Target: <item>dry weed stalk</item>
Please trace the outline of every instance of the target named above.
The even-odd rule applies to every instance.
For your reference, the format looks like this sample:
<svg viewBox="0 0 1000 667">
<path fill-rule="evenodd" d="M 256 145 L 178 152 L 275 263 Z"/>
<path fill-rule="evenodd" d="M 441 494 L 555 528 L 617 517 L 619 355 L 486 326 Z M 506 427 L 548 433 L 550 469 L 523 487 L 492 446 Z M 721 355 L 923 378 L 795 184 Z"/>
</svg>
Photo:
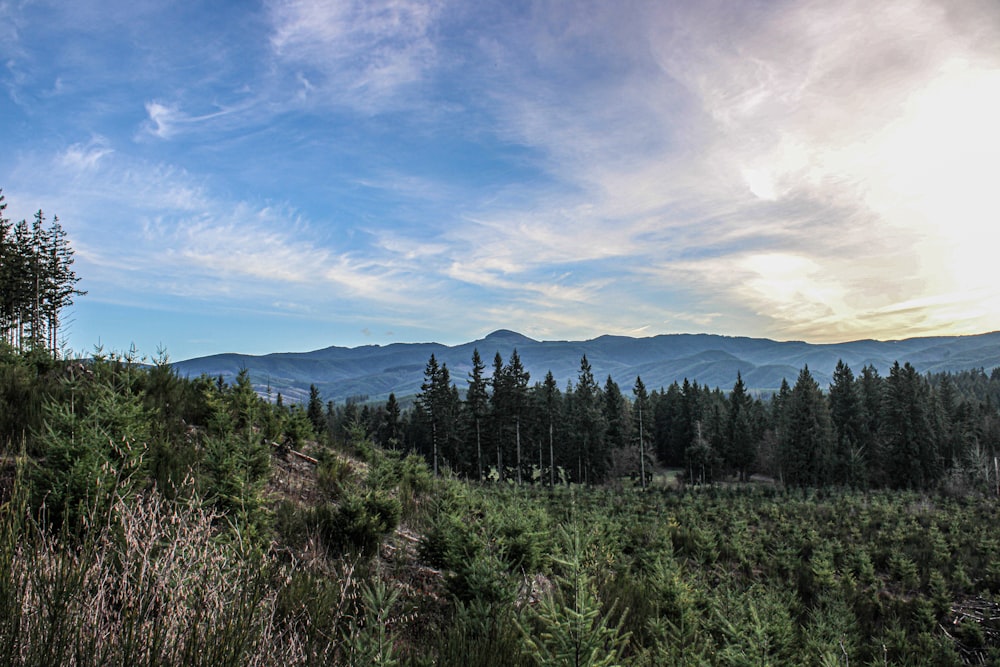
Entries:
<svg viewBox="0 0 1000 667">
<path fill-rule="evenodd" d="M 26 521 L 19 545 L 10 556 L 5 604 L 14 603 L 17 620 L 4 628 L 17 636 L 2 638 L 12 664 L 60 664 L 69 665 L 132 664 L 292 665 L 305 663 L 302 639 L 291 629 L 279 626 L 274 617 L 277 589 L 268 585 L 268 560 L 261 554 L 239 550 L 239 540 L 221 538 L 214 526 L 220 517 L 196 503 L 181 505 L 165 501 L 155 492 L 135 497 L 127 503 L 119 499 L 113 508 L 116 519 L 95 535 L 74 546 Z"/>
</svg>

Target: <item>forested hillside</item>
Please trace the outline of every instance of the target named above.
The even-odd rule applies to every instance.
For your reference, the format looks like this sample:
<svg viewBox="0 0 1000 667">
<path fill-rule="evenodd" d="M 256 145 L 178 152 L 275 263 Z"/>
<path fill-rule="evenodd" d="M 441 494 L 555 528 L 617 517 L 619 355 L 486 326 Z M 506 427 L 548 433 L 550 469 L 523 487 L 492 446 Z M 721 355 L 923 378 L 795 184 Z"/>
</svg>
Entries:
<svg viewBox="0 0 1000 667">
<path fill-rule="evenodd" d="M 1000 439 L 1000 370 L 921 375 L 907 362 L 893 364 L 885 378 L 872 365 L 861 368 L 857 375 L 846 363 L 838 362 L 831 385 L 822 388 L 805 366 L 792 386 L 784 382 L 777 393 L 766 398 L 751 396 L 738 371 L 728 392 L 689 380 L 650 391 L 640 376 L 622 389 L 611 377 L 596 378 L 586 355 L 581 359 L 577 379 L 561 389 L 550 372 L 541 380 L 531 378 L 515 349 L 506 361 L 497 353 L 490 369 L 474 350 L 467 376 L 456 378 L 433 354 L 425 366 L 423 387 L 413 408 L 403 416 L 394 394 L 383 404 L 325 405 L 328 423 L 359 418 L 378 445 L 421 453 L 433 466 L 445 466 L 465 479 L 599 483 L 629 475 L 639 481 L 657 465 L 680 469 L 689 482 L 745 480 L 756 474 L 790 486 L 848 486 L 853 488 L 994 489 L 997 479 L 994 461 Z M 313 386 L 312 410 L 323 412 L 318 390 Z"/>
<path fill-rule="evenodd" d="M 165 356 L 151 360 L 99 350 L 88 359 L 60 359 L 49 338 L 59 312 L 33 323 L 32 316 L 66 304 L 36 288 L 35 310 L 18 296 L 0 351 L 0 665 L 543 665 L 980 665 L 1000 663 L 1000 467 L 1000 371 L 921 374 L 907 361 L 894 362 L 885 377 L 869 364 L 855 372 L 841 360 L 826 387 L 805 367 L 767 399 L 751 395 L 739 371 L 727 391 L 693 380 L 650 390 L 639 376 L 622 389 L 609 374 L 602 382 L 584 354 L 573 379 L 561 387 L 551 372 L 534 379 L 515 349 L 487 363 L 474 348 L 460 378 L 431 351 L 416 400 L 405 409 L 391 392 L 385 402 L 329 402 L 315 385 L 302 403 L 259 394 L 245 369 L 232 378 L 180 375 Z M 0 259 L 16 264 L 20 252 L 8 249 Z"/>
<path fill-rule="evenodd" d="M 596 378 L 612 377 L 620 386 L 630 385 L 638 374 L 652 391 L 687 379 L 712 387 L 730 387 L 738 372 L 753 394 L 777 392 L 783 380 L 793 384 L 799 370 L 807 365 L 821 387 L 831 383 L 838 360 L 858 369 L 870 365 L 886 376 L 895 361 L 909 361 L 921 374 L 951 372 L 1000 366 L 1000 332 L 968 336 L 953 336 L 886 341 L 864 340 L 832 344 L 819 344 L 703 334 L 672 334 L 641 338 L 603 336 L 587 341 L 537 341 L 512 331 L 500 329 L 477 341 L 451 346 L 434 343 L 398 343 L 350 348 L 334 347 L 303 353 L 278 353 L 265 355 L 223 354 L 175 362 L 175 366 L 182 375 L 196 377 L 202 373 L 232 380 L 241 369 L 249 370 L 253 384 L 263 393 L 267 387 L 295 400 L 305 401 L 311 384 L 317 386 L 326 398 L 340 403 L 361 398 L 383 401 L 393 392 L 401 400 L 418 393 L 424 366 L 431 353 L 460 380 L 471 371 L 471 354 L 477 349 L 488 362 L 498 352 L 505 360 L 516 349 L 526 370 L 538 379 L 551 371 L 559 387 L 576 380 L 581 356 L 587 356 Z"/>
</svg>

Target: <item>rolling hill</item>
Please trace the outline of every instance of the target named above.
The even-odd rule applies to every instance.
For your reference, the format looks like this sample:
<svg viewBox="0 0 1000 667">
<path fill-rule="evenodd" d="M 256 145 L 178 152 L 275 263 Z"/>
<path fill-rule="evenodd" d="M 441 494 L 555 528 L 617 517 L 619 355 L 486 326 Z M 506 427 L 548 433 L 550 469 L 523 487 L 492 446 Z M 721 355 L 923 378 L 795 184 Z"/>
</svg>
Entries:
<svg viewBox="0 0 1000 667">
<path fill-rule="evenodd" d="M 448 366 L 453 382 L 464 391 L 474 349 L 478 349 L 489 374 L 496 352 L 506 361 L 516 348 L 533 382 L 541 381 L 550 369 L 561 388 L 577 377 L 581 357 L 586 354 L 599 384 L 609 375 L 628 393 L 638 374 L 651 391 L 686 378 L 726 390 L 732 387 L 738 370 L 751 390 L 766 393 L 777 389 L 784 377 L 792 384 L 805 364 L 825 390 L 838 360 L 843 359 L 857 374 L 864 365 L 873 365 L 885 376 L 894 361 L 908 361 L 922 373 L 1000 367 L 1000 331 L 978 335 L 917 338 L 892 341 L 861 340 L 842 343 L 824 344 L 702 334 L 669 334 L 643 338 L 605 335 L 588 341 L 538 341 L 512 331 L 498 330 L 482 339 L 450 347 L 435 343 L 399 343 L 348 348 L 335 346 L 304 353 L 277 353 L 265 355 L 219 354 L 174 363 L 175 369 L 183 376 L 211 375 L 230 379 L 246 367 L 256 387 L 263 392 L 266 387 L 292 401 L 305 400 L 310 384 L 318 386 L 324 399 L 342 402 L 351 397 L 382 401 L 392 392 L 400 399 L 418 393 L 426 363 L 432 353 Z"/>
</svg>

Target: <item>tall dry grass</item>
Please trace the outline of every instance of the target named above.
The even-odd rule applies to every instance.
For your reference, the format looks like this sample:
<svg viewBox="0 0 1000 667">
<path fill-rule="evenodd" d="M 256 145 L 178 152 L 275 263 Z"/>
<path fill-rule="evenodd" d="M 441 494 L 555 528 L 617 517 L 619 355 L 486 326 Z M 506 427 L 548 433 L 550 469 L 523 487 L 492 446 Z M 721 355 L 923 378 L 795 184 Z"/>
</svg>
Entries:
<svg viewBox="0 0 1000 667">
<path fill-rule="evenodd" d="M 82 538 L 51 534 L 30 517 L 21 493 L 17 492 L 0 514 L 0 665 L 242 665 L 291 665 L 337 661 L 338 645 L 344 639 L 335 628 L 327 628 L 325 644 L 318 647 L 308 616 L 278 613 L 277 601 L 283 586 L 292 575 L 257 547 L 242 543 L 238 531 L 217 529 L 222 517 L 196 503 L 170 502 L 151 492 L 127 500 L 115 499 L 104 525 L 92 525 Z M 350 576 L 340 582 L 339 598 L 356 598 Z"/>
</svg>

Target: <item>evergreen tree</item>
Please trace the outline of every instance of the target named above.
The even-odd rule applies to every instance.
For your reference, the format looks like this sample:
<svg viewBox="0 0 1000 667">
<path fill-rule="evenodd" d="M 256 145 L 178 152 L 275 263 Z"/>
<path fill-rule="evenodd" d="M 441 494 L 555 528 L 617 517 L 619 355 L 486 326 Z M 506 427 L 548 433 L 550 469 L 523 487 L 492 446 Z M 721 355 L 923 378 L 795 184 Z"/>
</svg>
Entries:
<svg viewBox="0 0 1000 667">
<path fill-rule="evenodd" d="M 792 486 L 820 486 L 825 483 L 829 472 L 833 446 L 833 433 L 828 404 L 806 365 L 800 373 L 795 385 L 787 397 L 787 405 L 783 406 L 785 424 L 780 443 L 780 458 L 784 482 Z"/>
<path fill-rule="evenodd" d="M 384 429 L 384 436 L 383 445 L 391 449 L 395 450 L 399 447 L 402 430 L 401 419 L 401 410 L 394 393 L 390 393 L 385 406 Z"/>
<path fill-rule="evenodd" d="M 14 225 L 1 215 L 7 206 L 0 192 L 0 339 L 19 349 L 46 350 L 54 357 L 58 351 L 58 335 L 61 311 L 72 303 L 72 296 L 85 294 L 74 287 L 79 280 L 72 269 L 73 251 L 67 240 L 66 233 L 56 217 L 47 227 L 43 211 L 37 211 L 30 226 L 25 219 Z"/>
<path fill-rule="evenodd" d="M 8 219 L 3 216 L 7 203 L 0 189 L 0 340 L 13 345 L 12 331 L 16 301 L 15 285 L 18 278 L 17 255 L 18 248 L 13 235 L 13 227 Z"/>
<path fill-rule="evenodd" d="M 495 444 L 498 481 L 504 479 L 503 454 L 503 445 L 506 440 L 503 432 L 506 426 L 506 411 L 507 407 L 504 366 L 502 357 L 499 351 L 495 353 L 490 384 L 492 391 L 490 398 L 490 413 L 492 424 L 491 429 Z"/>
<path fill-rule="evenodd" d="M 491 398 L 495 427 L 498 439 L 497 444 L 498 468 L 502 473 L 502 464 L 501 449 L 505 449 L 514 455 L 515 477 L 518 483 L 523 482 L 523 467 L 521 433 L 522 421 L 527 404 L 527 393 L 530 376 L 523 366 L 516 349 L 513 349 L 507 365 L 503 364 L 500 354 L 496 354 L 492 381 L 493 393 Z"/>
<path fill-rule="evenodd" d="M 956 462 L 961 460 L 967 447 L 969 431 L 966 418 L 968 413 L 967 406 L 958 401 L 955 386 L 949 374 L 944 374 L 940 379 L 934 394 L 935 401 L 933 411 L 936 437 L 940 447 L 942 470 L 950 470 L 955 466 Z"/>
<path fill-rule="evenodd" d="M 835 439 L 835 446 L 832 463 L 831 480 L 837 484 L 861 485 L 866 475 L 861 431 L 864 427 L 862 402 L 857 389 L 857 384 L 852 371 L 842 360 L 838 360 L 828 397 Z"/>
<path fill-rule="evenodd" d="M 627 421 L 627 406 L 617 383 L 608 375 L 605 385 L 602 400 L 603 404 L 604 422 L 606 426 L 606 442 L 609 449 L 615 448 L 619 449 L 627 446 L 629 433 Z"/>
<path fill-rule="evenodd" d="M 578 444 L 577 469 L 578 481 L 589 484 L 603 482 L 608 468 L 608 453 L 605 447 L 605 425 L 599 399 L 601 392 L 594 379 L 591 365 L 584 354 L 581 361 L 577 384 L 573 393 L 572 407 L 574 434 L 574 438 Z"/>
<path fill-rule="evenodd" d="M 505 392 L 506 412 L 514 420 L 515 434 L 516 470 L 516 477 L 518 484 L 522 484 L 522 473 L 523 469 L 522 456 L 521 427 L 524 410 L 526 406 L 527 388 L 530 375 L 523 367 L 516 349 L 514 349 L 508 362 L 503 371 L 505 378 L 503 385 Z"/>
<path fill-rule="evenodd" d="M 427 420 L 430 430 L 432 455 L 434 475 L 439 475 L 439 458 L 445 453 L 454 463 L 455 446 L 455 436 L 454 427 L 458 404 L 457 390 L 451 386 L 450 374 L 445 363 L 439 366 L 433 353 L 425 368 L 424 379 L 417 399 Z"/>
<path fill-rule="evenodd" d="M 310 392 L 306 414 L 313 427 L 314 432 L 318 436 L 326 431 L 326 421 L 323 403 L 321 399 L 319 391 L 315 384 L 311 384 L 309 391 Z"/>
<path fill-rule="evenodd" d="M 465 406 L 473 427 L 475 438 L 476 464 L 477 468 L 477 479 L 482 482 L 483 476 L 482 437 L 482 422 L 487 413 L 488 403 L 487 382 L 483 375 L 485 365 L 480 356 L 478 349 L 474 349 L 472 359 L 472 369 L 469 374 Z"/>
<path fill-rule="evenodd" d="M 941 474 L 928 409 L 928 389 L 925 382 L 908 362 L 901 367 L 897 361 L 890 370 L 883 405 L 883 417 L 882 432 L 888 485 L 897 488 L 928 488 Z"/>
<path fill-rule="evenodd" d="M 551 371 L 547 371 L 542 387 L 542 399 L 547 431 L 547 438 L 549 454 L 549 480 L 550 486 L 554 487 L 555 481 L 555 450 L 554 441 L 556 416 L 559 408 L 560 394 L 557 384 Z"/>
<path fill-rule="evenodd" d="M 679 407 L 680 411 L 679 419 L 675 420 L 672 436 L 674 447 L 682 447 L 684 466 L 690 474 L 704 481 L 710 480 L 714 457 L 711 441 L 712 433 L 706 428 L 705 417 L 712 416 L 704 411 L 702 392 L 697 381 L 690 382 L 685 378 L 681 387 Z M 695 476 L 695 470 L 701 471 Z"/>
<path fill-rule="evenodd" d="M 666 390 L 652 398 L 654 425 L 654 447 L 657 457 L 664 465 L 674 467 L 684 467 L 684 452 L 687 446 L 686 441 L 687 434 L 683 432 L 682 393 L 680 385 L 675 381 Z"/>
<path fill-rule="evenodd" d="M 756 459 L 756 451 L 757 437 L 754 426 L 752 414 L 752 401 L 748 394 L 740 373 L 738 371 L 736 383 L 730 395 L 728 417 L 726 426 L 725 447 L 725 459 L 727 467 L 736 472 L 738 479 L 744 481 L 748 479 L 750 469 Z"/>
<path fill-rule="evenodd" d="M 594 579 L 584 567 L 584 548 L 577 532 L 570 534 L 564 529 L 561 534 L 566 545 L 566 559 L 555 559 L 563 573 L 555 575 L 556 585 L 527 616 L 528 626 L 517 622 L 525 641 L 525 652 L 539 667 L 611 667 L 622 664 L 622 658 L 630 638 L 630 634 L 623 629 L 626 614 L 620 614 L 618 624 L 611 624 L 611 612 L 615 612 L 613 604 L 607 612 L 599 597 Z"/>
<path fill-rule="evenodd" d="M 862 427 L 859 431 L 858 435 L 862 449 L 866 452 L 867 459 L 875 465 L 876 470 L 882 467 L 881 463 L 884 459 L 884 454 L 881 449 L 880 436 L 882 416 L 882 407 L 885 390 L 885 382 L 874 366 L 865 365 L 856 381 L 858 394 L 861 405 L 861 419 Z M 872 477 L 873 470 L 869 466 L 869 477 Z"/>
<path fill-rule="evenodd" d="M 644 490 L 647 485 L 646 446 L 646 430 L 644 419 L 649 417 L 649 398 L 644 384 L 638 375 L 632 392 L 635 398 L 633 405 L 633 421 L 639 449 L 640 461 L 640 474 L 641 486 Z"/>
</svg>

